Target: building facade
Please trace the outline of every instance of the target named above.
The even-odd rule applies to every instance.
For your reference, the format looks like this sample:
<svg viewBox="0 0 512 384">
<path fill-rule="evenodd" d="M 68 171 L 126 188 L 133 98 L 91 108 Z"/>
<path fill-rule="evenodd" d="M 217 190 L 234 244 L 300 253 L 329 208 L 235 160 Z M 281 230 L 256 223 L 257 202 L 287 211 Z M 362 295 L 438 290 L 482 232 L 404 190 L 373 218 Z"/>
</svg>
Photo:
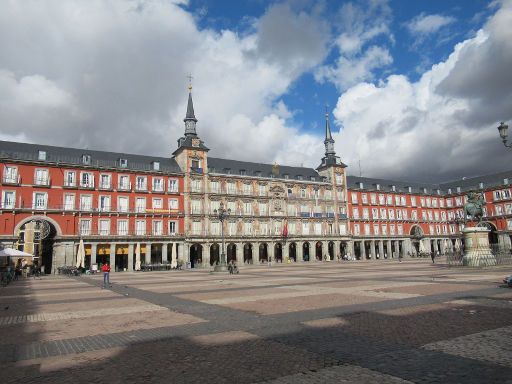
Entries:
<svg viewBox="0 0 512 384">
<path fill-rule="evenodd" d="M 346 255 L 361 260 L 407 257 L 433 252 L 442 254 L 460 246 L 462 226 L 475 224 L 464 220 L 463 206 L 468 192 L 479 191 L 485 195 L 484 221 L 490 229 L 490 241 L 504 249 L 511 250 L 512 223 L 511 172 L 503 173 L 439 184 L 411 183 L 346 175 L 346 166 L 335 153 L 328 114 L 325 123 L 325 155 L 317 169 L 240 161 L 210 157 L 208 148 L 198 135 L 192 97 L 190 92 L 184 124 L 185 132 L 171 158 L 166 158 L 8 142 L 0 142 L 0 240 L 3 245 L 12 246 L 38 256 L 48 273 L 61 266 L 74 264 L 79 241 L 84 241 L 87 266 L 109 261 L 118 271 L 134 270 L 136 255 L 140 255 L 143 264 L 189 262 L 192 267 L 209 267 L 218 262 L 222 251 L 222 239 L 224 234 L 227 259 L 241 263 L 330 261 Z M 226 211 L 226 217 L 218 216 L 222 206 Z"/>
</svg>

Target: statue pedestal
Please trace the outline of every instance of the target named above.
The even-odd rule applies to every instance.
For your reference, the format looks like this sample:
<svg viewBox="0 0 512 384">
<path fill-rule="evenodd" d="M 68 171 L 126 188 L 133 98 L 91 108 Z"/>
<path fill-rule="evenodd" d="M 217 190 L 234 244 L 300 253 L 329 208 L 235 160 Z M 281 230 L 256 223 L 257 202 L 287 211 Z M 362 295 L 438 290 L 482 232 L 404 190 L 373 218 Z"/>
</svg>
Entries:
<svg viewBox="0 0 512 384">
<path fill-rule="evenodd" d="M 481 227 L 470 227 L 463 230 L 465 245 L 463 260 L 463 266 L 479 267 L 496 266 L 496 258 L 492 253 L 489 245 L 488 234 L 491 230 Z"/>
</svg>

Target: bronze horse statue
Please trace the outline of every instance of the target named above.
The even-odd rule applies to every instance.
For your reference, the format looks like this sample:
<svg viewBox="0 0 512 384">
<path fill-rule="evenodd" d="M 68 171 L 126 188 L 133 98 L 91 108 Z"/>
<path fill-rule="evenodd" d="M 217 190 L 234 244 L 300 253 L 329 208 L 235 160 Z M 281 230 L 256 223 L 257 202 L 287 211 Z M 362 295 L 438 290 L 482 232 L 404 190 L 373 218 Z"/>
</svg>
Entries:
<svg viewBox="0 0 512 384">
<path fill-rule="evenodd" d="M 473 192 L 468 192 L 468 200 L 464 207 L 464 211 L 465 217 L 471 217 L 471 219 L 475 220 L 479 223 L 481 222 L 483 215 L 483 207 L 485 204 L 483 193 Z"/>
</svg>

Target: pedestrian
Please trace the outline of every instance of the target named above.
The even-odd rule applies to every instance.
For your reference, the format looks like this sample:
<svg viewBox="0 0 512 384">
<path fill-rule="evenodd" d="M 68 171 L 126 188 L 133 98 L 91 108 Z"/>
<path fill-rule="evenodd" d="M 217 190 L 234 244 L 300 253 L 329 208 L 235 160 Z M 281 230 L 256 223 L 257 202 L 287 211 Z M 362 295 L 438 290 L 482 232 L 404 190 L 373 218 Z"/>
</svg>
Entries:
<svg viewBox="0 0 512 384">
<path fill-rule="evenodd" d="M 402 262 L 402 255 L 400 252 L 398 255 L 399 262 Z"/>
<path fill-rule="evenodd" d="M 271 265 L 272 260 L 271 257 L 268 257 L 268 267 L 272 266 Z"/>
<path fill-rule="evenodd" d="M 110 283 L 109 277 L 110 271 L 110 267 L 108 263 L 104 263 L 102 267 L 103 275 L 103 284 L 102 288 L 105 288 L 107 284 L 108 284 L 110 288 L 112 286 Z"/>
<path fill-rule="evenodd" d="M 433 265 L 435 262 L 435 253 L 433 252 L 431 252 L 431 257 Z"/>
</svg>

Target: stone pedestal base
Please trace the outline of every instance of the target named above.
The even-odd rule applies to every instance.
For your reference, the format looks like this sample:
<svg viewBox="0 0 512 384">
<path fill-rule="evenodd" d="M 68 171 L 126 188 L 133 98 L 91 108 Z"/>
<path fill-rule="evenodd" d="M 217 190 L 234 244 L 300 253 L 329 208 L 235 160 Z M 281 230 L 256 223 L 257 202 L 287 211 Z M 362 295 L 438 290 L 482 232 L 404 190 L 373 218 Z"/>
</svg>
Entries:
<svg viewBox="0 0 512 384">
<path fill-rule="evenodd" d="M 487 228 L 479 227 L 470 227 L 463 230 L 465 245 L 465 250 L 463 258 L 463 266 L 479 267 L 496 266 L 496 258 L 492 253 L 489 245 L 488 236 L 489 231 Z"/>
</svg>

